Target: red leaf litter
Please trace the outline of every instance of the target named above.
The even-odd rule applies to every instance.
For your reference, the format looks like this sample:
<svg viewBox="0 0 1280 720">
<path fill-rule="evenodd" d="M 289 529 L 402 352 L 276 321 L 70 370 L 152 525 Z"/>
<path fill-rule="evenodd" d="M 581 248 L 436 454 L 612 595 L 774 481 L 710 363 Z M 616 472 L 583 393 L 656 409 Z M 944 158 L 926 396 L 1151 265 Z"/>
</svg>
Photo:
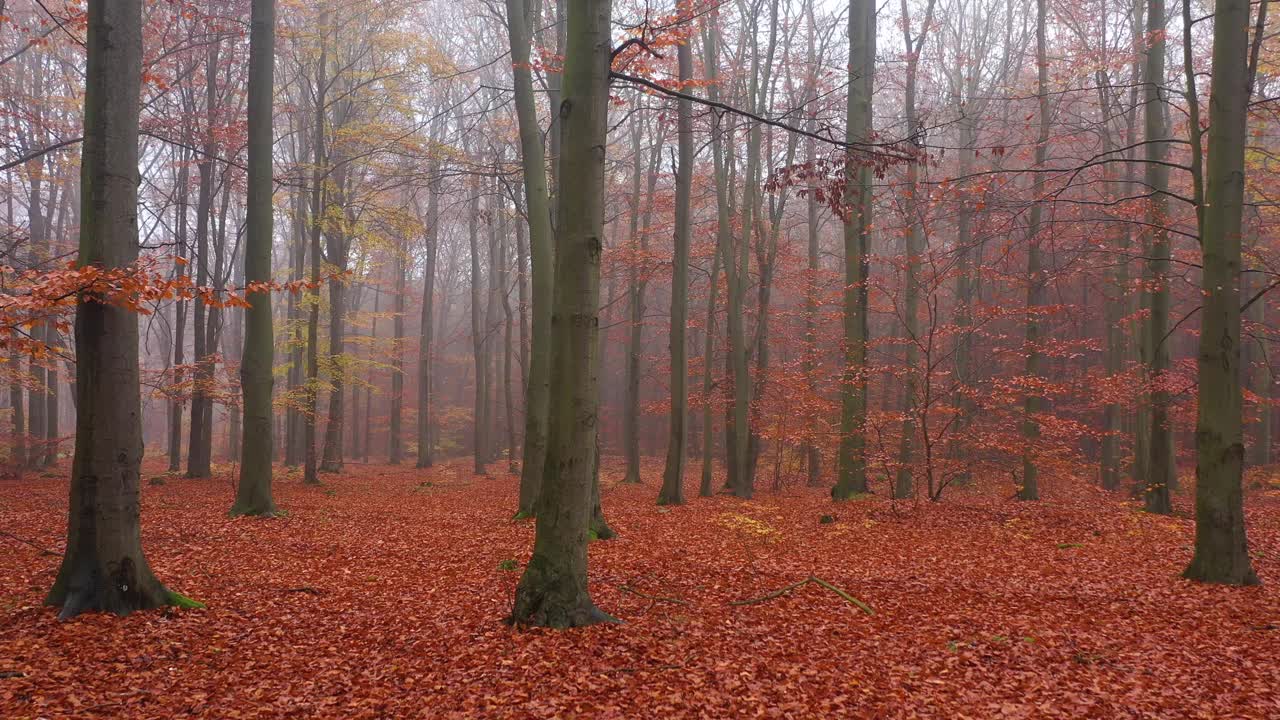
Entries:
<svg viewBox="0 0 1280 720">
<path fill-rule="evenodd" d="M 517 481 L 502 473 L 476 478 L 459 462 L 430 469 L 354 465 L 317 489 L 278 469 L 275 497 L 288 516 L 269 520 L 226 517 L 233 494 L 230 466 L 214 480 L 170 479 L 143 492 L 144 546 L 157 575 L 172 588 L 208 604 L 208 609 L 141 612 L 124 619 L 92 614 L 61 624 L 41 602 L 57 568 L 65 530 L 66 472 L 3 483 L 0 503 L 0 718 L 37 718 L 1280 718 L 1280 497 L 1267 478 L 1250 482 L 1249 528 L 1262 587 L 1239 589 L 1198 585 L 1179 578 L 1194 542 L 1187 495 L 1179 496 L 1180 517 L 1157 517 L 1081 481 L 1056 481 L 1037 504 L 961 487 L 940 504 L 893 501 L 877 496 L 835 506 L 822 489 L 791 488 L 746 502 L 723 495 L 668 509 L 654 505 L 660 466 L 647 466 L 645 486 L 622 485 L 620 466 L 608 461 L 602 481 L 606 513 L 620 538 L 591 544 L 591 589 L 596 603 L 625 623 L 573 631 L 515 630 L 502 623 L 532 543 L 532 523 L 511 521 Z M 744 605 L 813 575 L 871 606 L 872 616 L 820 584 L 808 583 L 773 598 Z"/>
</svg>

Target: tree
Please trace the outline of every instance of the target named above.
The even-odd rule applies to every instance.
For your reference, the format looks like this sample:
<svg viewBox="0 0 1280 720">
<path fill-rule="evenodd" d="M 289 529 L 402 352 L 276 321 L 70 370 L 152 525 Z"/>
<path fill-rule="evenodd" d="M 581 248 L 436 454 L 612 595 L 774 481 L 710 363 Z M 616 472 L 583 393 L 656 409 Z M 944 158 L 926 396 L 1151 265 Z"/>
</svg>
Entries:
<svg viewBox="0 0 1280 720">
<path fill-rule="evenodd" d="M 603 235 L 603 197 L 611 48 L 609 0 L 568 0 L 565 62 L 562 76 L 560 186 L 557 193 L 559 230 L 552 326 L 551 398 L 549 417 L 549 441 L 533 553 L 517 587 L 511 620 L 515 624 L 561 628 L 588 625 L 612 620 L 592 603 L 587 586 L 587 551 L 594 469 L 597 452 L 597 380 L 594 355 L 598 352 L 599 273 Z"/>
<path fill-rule="evenodd" d="M 249 287 L 259 283 L 260 290 L 248 294 L 249 307 L 245 311 L 245 334 L 240 373 L 243 398 L 243 418 L 239 484 L 231 515 L 273 515 L 276 510 L 271 491 L 273 435 L 272 428 L 272 402 L 274 347 L 270 293 L 264 289 L 271 281 L 271 253 L 273 237 L 273 140 L 272 123 L 273 117 L 275 0 L 253 0 L 251 13 L 248 124 L 249 128 L 247 214 L 244 278 Z"/>
<path fill-rule="evenodd" d="M 1165 82 L 1165 42 L 1166 24 L 1164 0 L 1149 0 L 1147 14 L 1147 44 L 1143 77 L 1145 109 L 1145 183 L 1152 193 L 1148 206 L 1147 221 L 1152 230 L 1149 241 L 1147 277 L 1149 314 L 1144 336 L 1144 356 L 1151 388 L 1149 392 L 1149 433 L 1146 446 L 1149 456 L 1146 460 L 1147 477 L 1142 478 L 1146 511 L 1168 515 L 1172 510 L 1169 489 L 1176 470 L 1173 465 L 1173 432 L 1170 415 L 1171 397 L 1164 378 L 1170 366 L 1170 354 L 1166 336 L 1169 322 L 1170 293 L 1168 276 L 1170 259 L 1169 233 L 1166 226 L 1168 213 L 1168 169 L 1166 165 L 1168 128 L 1165 119 L 1166 106 L 1163 89 Z"/>
<path fill-rule="evenodd" d="M 688 310 L 688 277 L 691 234 L 690 225 L 692 177 L 694 160 L 691 100 L 679 99 L 677 106 L 677 132 L 678 154 L 676 173 L 675 220 L 670 331 L 671 375 L 671 409 L 668 448 L 662 486 L 658 500 L 659 504 L 684 504 L 683 480 L 686 452 L 688 404 L 688 364 L 686 338 Z M 687 40 L 680 43 L 677 49 L 678 73 L 682 86 L 692 79 L 692 51 Z"/>
<path fill-rule="evenodd" d="M 1215 7 L 1213 51 L 1213 82 L 1210 104 L 1207 164 L 1205 174 L 1206 197 L 1202 243 L 1202 284 L 1203 304 L 1198 360 L 1199 401 L 1196 425 L 1196 536 L 1194 557 L 1183 574 L 1191 580 L 1249 586 L 1259 582 L 1249 557 L 1243 506 L 1243 467 L 1244 455 L 1240 355 L 1241 325 L 1240 276 L 1246 130 L 1250 88 L 1248 65 L 1249 0 L 1219 0 Z"/>
<path fill-rule="evenodd" d="M 525 395 L 525 425 L 517 516 L 528 517 L 534 515 L 539 493 L 547 445 L 551 327 L 550 323 L 555 264 L 545 158 L 541 130 L 537 117 L 529 60 L 530 53 L 529 8 L 523 0 L 507 0 L 506 4 L 516 107 L 523 172 L 530 252 L 531 336 L 527 385 Z"/>
<path fill-rule="evenodd" d="M 1027 233 L 1028 245 L 1025 338 L 1025 373 L 1030 383 L 1034 383 L 1043 377 L 1042 319 L 1039 310 L 1046 304 L 1046 273 L 1040 245 L 1041 239 L 1043 204 L 1033 197 Z M 1048 90 L 1047 31 L 1047 0 L 1036 0 L 1036 38 L 1038 131 L 1034 154 L 1034 165 L 1038 169 L 1044 166 L 1048 149 L 1050 116 Z M 1017 496 L 1020 500 L 1039 500 L 1038 468 L 1032 447 L 1039 435 L 1038 414 L 1045 410 L 1045 400 L 1039 387 L 1032 385 L 1024 400 L 1023 436 L 1027 446 L 1023 453 L 1022 474 L 1019 484 Z M 1040 192 L 1041 182 L 1037 175 L 1032 188 Z"/>
<path fill-rule="evenodd" d="M 831 492 L 834 499 L 843 500 L 868 491 L 865 429 L 867 406 L 868 281 L 869 269 L 868 246 L 872 223 L 872 176 L 870 167 L 859 162 L 853 149 L 846 149 L 844 204 L 844 274 L 845 288 L 843 294 L 844 366 L 841 381 L 841 413 L 838 479 Z M 871 126 L 871 100 L 874 81 L 875 33 L 875 3 L 871 0 L 850 0 L 848 31 L 850 50 L 845 142 L 850 146 L 869 137 Z"/>
<path fill-rule="evenodd" d="M 77 422 L 68 518 L 66 550 L 46 604 L 61 608 L 60 619 L 68 619 L 88 610 L 123 614 L 170 604 L 192 604 L 189 600 L 168 591 L 152 573 L 142 550 L 139 513 L 140 469 L 143 453 L 137 315 L 129 309 L 87 294 L 78 299 L 75 319 Z M 82 208 L 78 265 L 110 269 L 130 267 L 138 258 L 137 192 L 139 111 L 142 70 L 142 17 L 140 0 L 92 0 L 87 7 L 85 122 L 81 176 Z"/>
</svg>

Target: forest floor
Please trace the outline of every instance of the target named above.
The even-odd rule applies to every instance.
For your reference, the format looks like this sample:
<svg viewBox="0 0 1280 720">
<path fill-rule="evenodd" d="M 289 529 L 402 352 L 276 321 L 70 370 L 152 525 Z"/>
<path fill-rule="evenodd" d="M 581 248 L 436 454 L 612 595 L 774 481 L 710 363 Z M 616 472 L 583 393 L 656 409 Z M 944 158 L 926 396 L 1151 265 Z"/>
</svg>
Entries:
<svg viewBox="0 0 1280 720">
<path fill-rule="evenodd" d="M 62 624 L 40 603 L 53 578 L 62 546 L 67 498 L 65 470 L 0 484 L 0 718 L 876 718 L 915 717 L 1280 718 L 1280 484 L 1256 476 L 1249 497 L 1250 538 L 1263 587 L 1243 589 L 1203 586 L 1179 579 L 1194 537 L 1185 494 L 1175 517 L 1151 517 L 1136 504 L 1075 481 L 1049 482 L 1039 504 L 1008 501 L 1011 488 L 955 489 L 941 504 L 896 502 L 875 496 L 835 506 L 823 489 L 762 490 L 754 501 L 695 497 L 684 508 L 654 506 L 661 464 L 648 465 L 643 486 L 619 485 L 620 467 L 607 461 L 602 483 L 606 515 L 620 537 L 591 544 L 591 591 L 597 604 L 626 623 L 565 632 L 512 629 L 503 623 L 533 538 L 531 523 L 510 521 L 518 482 L 504 472 L 475 478 L 461 461 L 422 472 L 406 467 L 352 465 L 317 488 L 304 487 L 296 475 L 277 475 L 276 499 L 288 516 L 268 520 L 227 518 L 234 491 L 228 466 L 213 480 L 170 479 L 143 489 L 143 538 L 150 564 L 169 587 L 209 604 L 206 610 L 144 612 L 122 619 L 93 615 Z M 733 602 L 761 597 L 812 575 L 869 604 L 873 616 L 816 582 L 753 605 Z"/>
</svg>

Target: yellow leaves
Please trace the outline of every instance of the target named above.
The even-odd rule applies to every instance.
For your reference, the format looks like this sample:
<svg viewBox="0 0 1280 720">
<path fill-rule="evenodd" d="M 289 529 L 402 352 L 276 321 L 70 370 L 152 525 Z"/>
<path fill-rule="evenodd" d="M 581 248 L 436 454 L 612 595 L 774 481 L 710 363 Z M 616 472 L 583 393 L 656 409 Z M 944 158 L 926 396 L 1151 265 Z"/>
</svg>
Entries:
<svg viewBox="0 0 1280 720">
<path fill-rule="evenodd" d="M 721 526 L 748 536 L 763 539 L 775 539 L 780 537 L 780 532 L 765 522 L 740 513 L 723 513 L 716 517 L 716 522 Z"/>
</svg>

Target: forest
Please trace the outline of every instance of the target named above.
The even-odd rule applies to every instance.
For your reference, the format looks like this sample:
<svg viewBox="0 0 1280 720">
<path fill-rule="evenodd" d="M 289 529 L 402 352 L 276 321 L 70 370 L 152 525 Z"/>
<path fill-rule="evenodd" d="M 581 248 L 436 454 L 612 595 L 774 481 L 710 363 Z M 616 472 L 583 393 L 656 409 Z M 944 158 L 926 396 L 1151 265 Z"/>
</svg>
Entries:
<svg viewBox="0 0 1280 720">
<path fill-rule="evenodd" d="M 0 718 L 1280 718 L 1280 322 L 1280 19 L 1260 0 L 0 0 Z"/>
</svg>

